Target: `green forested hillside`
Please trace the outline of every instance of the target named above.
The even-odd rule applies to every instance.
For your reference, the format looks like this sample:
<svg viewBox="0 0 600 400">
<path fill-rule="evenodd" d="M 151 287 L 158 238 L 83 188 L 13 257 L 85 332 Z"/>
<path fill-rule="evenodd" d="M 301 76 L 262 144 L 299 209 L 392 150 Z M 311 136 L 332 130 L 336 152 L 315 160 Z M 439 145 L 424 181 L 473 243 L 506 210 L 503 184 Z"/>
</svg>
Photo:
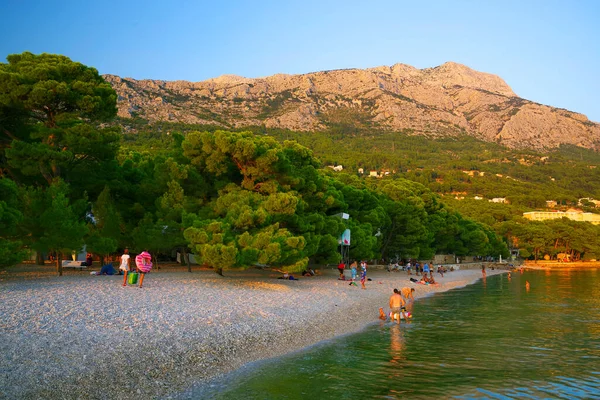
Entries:
<svg viewBox="0 0 600 400">
<path fill-rule="evenodd" d="M 523 220 L 521 212 L 545 206 L 547 200 L 557 200 L 562 208 L 575 205 L 580 197 L 599 197 L 598 154 L 569 147 L 550 154 L 513 151 L 466 137 L 429 139 L 406 132 L 384 133 L 332 124 L 327 132 L 294 132 L 253 127 L 232 131 L 220 131 L 217 127 L 162 123 L 151 125 L 141 119 L 123 120 L 116 117 L 116 93 L 95 70 L 58 55 L 25 53 L 8 57 L 8 63 L 0 65 L 0 267 L 18 263 L 27 251 L 57 254 L 57 271 L 61 273 L 60 257 L 86 245 L 88 250 L 103 258 L 127 246 L 134 251 L 149 250 L 155 255 L 169 256 L 175 248 L 196 253 L 202 262 L 220 272 L 228 268 L 265 264 L 299 272 L 309 264 L 339 262 L 338 240 L 345 229 L 351 229 L 350 255 L 354 258 L 430 258 L 435 254 L 508 256 L 510 248 L 520 248 L 522 256 L 535 257 L 569 251 L 573 257 L 595 258 L 600 252 L 599 227 L 565 220 L 537 223 Z M 511 204 L 497 204 L 486 200 L 504 196 Z M 334 165 L 343 165 L 342 172 L 329 169 Z M 368 177 L 371 169 L 384 177 Z M 350 214 L 349 220 L 339 218 L 340 212 Z"/>
<path fill-rule="evenodd" d="M 579 204 L 581 198 L 600 199 L 600 155 L 593 151 L 571 146 L 545 153 L 512 150 L 465 136 L 460 137 L 431 139 L 405 132 L 389 133 L 361 131 L 343 133 L 335 129 L 325 132 L 295 132 L 254 127 L 250 129 L 257 135 L 275 137 L 278 141 L 293 140 L 311 149 L 329 175 L 340 178 L 345 175 L 359 179 L 366 187 L 378 188 L 390 181 L 401 179 L 420 183 L 439 196 L 440 201 L 464 216 L 487 225 L 503 236 L 510 246 L 522 249 L 521 255 L 540 256 L 544 254 L 554 255 L 561 252 L 572 252 L 574 257 L 584 256 L 595 259 L 599 243 L 594 237 L 588 238 L 585 246 L 573 247 L 574 243 L 554 228 L 544 233 L 541 246 L 529 245 L 526 237 L 537 234 L 525 231 L 538 225 L 522 218 L 523 211 L 548 210 L 546 202 L 552 200 L 557 202 L 555 209 L 579 208 L 587 212 L 600 212 L 593 204 L 585 201 Z M 169 141 L 169 132 L 213 131 L 218 128 L 164 123 L 149 126 L 141 122 L 121 121 L 136 132 L 124 135 L 127 146 L 138 149 L 152 147 L 156 150 Z M 515 236 L 506 233 L 509 224 L 516 224 L 524 231 Z M 370 170 L 390 173 L 382 178 L 368 178 Z M 566 222 L 596 232 L 597 228 L 589 224 Z M 325 166 L 343 165 L 342 172 L 334 172 Z M 494 198 L 506 198 L 506 204 L 488 201 Z M 363 168 L 363 175 L 358 172 L 359 168 Z M 546 227 L 551 223 L 540 223 Z"/>
</svg>

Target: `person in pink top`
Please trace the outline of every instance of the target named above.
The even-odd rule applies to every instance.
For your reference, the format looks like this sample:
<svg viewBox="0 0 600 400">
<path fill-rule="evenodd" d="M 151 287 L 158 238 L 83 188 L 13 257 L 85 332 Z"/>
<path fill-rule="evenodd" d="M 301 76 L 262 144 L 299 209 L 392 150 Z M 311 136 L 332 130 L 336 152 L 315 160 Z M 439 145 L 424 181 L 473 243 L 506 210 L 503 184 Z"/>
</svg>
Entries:
<svg viewBox="0 0 600 400">
<path fill-rule="evenodd" d="M 140 274 L 139 288 L 142 288 L 144 278 L 145 274 L 151 270 L 152 266 L 151 255 L 147 251 L 143 251 L 143 252 L 137 255 L 135 259 L 136 264 L 138 271 Z"/>
</svg>

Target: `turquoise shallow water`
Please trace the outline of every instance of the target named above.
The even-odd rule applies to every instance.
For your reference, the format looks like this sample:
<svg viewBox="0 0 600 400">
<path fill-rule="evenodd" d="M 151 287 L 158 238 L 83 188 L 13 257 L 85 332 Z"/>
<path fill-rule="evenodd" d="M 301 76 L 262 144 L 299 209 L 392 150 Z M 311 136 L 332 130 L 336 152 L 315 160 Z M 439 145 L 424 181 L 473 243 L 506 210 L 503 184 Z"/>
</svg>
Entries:
<svg viewBox="0 0 600 400">
<path fill-rule="evenodd" d="M 600 399 L 600 270 L 566 270 L 514 272 L 510 281 L 506 275 L 498 275 L 465 287 L 419 300 L 413 306 L 414 317 L 409 323 L 398 325 L 389 322 L 371 325 L 362 332 L 319 344 L 304 351 L 272 360 L 251 364 L 215 383 L 193 389 L 186 397 L 216 399 L 395 399 L 407 398 L 520 399 L 533 398 Z M 530 282 L 530 291 L 525 288 L 525 280 Z"/>
</svg>

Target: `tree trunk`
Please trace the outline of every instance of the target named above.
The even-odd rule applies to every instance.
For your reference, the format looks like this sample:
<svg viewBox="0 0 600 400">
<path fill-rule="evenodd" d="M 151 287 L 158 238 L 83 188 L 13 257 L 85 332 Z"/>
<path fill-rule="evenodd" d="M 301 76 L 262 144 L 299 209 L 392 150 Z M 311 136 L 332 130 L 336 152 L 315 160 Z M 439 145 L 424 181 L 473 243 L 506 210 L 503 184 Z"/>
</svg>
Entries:
<svg viewBox="0 0 600 400">
<path fill-rule="evenodd" d="M 62 258 L 62 253 L 60 252 L 56 252 L 56 266 L 58 275 L 61 276 L 63 275 Z"/>
<path fill-rule="evenodd" d="M 152 256 L 154 257 L 154 263 L 158 271 L 159 269 L 160 271 L 160 266 L 159 266 L 157 257 L 156 255 Z"/>
<path fill-rule="evenodd" d="M 223 273 L 223 268 L 221 267 L 215 267 L 215 271 L 218 275 L 223 276 L 224 276 Z"/>
<path fill-rule="evenodd" d="M 39 265 L 44 265 L 45 263 L 45 261 L 43 253 L 39 251 L 36 251 L 36 264 Z"/>
<path fill-rule="evenodd" d="M 188 272 L 192 272 L 191 266 L 191 262 L 190 261 L 188 252 L 187 252 L 185 247 L 182 248 L 182 253 L 184 260 L 187 264 L 188 268 Z"/>
</svg>

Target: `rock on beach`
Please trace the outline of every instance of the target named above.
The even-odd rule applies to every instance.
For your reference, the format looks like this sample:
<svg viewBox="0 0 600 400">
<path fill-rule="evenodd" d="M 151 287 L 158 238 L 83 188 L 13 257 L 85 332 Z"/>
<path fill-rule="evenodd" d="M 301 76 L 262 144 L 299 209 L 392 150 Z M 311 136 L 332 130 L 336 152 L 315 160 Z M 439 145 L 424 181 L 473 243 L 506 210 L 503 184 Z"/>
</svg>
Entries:
<svg viewBox="0 0 600 400">
<path fill-rule="evenodd" d="M 0 357 L 0 399 L 105 399 L 109 398 L 130 399 L 165 398 L 182 392 L 191 386 L 234 370 L 251 361 L 278 356 L 337 336 L 357 331 L 378 320 L 378 307 L 386 308 L 394 287 L 415 286 L 415 298 L 467 285 L 482 277 L 479 269 L 454 271 L 437 278 L 438 285 L 411 284 L 405 272 L 370 271 L 366 290 L 337 279 L 338 270 L 330 269 L 315 277 L 301 277 L 296 281 L 277 279 L 273 272 L 260 270 L 228 271 L 223 278 L 208 270 L 189 272 L 153 272 L 146 277 L 143 288 L 121 286 L 122 276 L 93 276 L 84 273 L 57 277 L 0 280 L 0 339 L 2 346 Z M 488 271 L 488 276 L 502 271 Z"/>
</svg>

